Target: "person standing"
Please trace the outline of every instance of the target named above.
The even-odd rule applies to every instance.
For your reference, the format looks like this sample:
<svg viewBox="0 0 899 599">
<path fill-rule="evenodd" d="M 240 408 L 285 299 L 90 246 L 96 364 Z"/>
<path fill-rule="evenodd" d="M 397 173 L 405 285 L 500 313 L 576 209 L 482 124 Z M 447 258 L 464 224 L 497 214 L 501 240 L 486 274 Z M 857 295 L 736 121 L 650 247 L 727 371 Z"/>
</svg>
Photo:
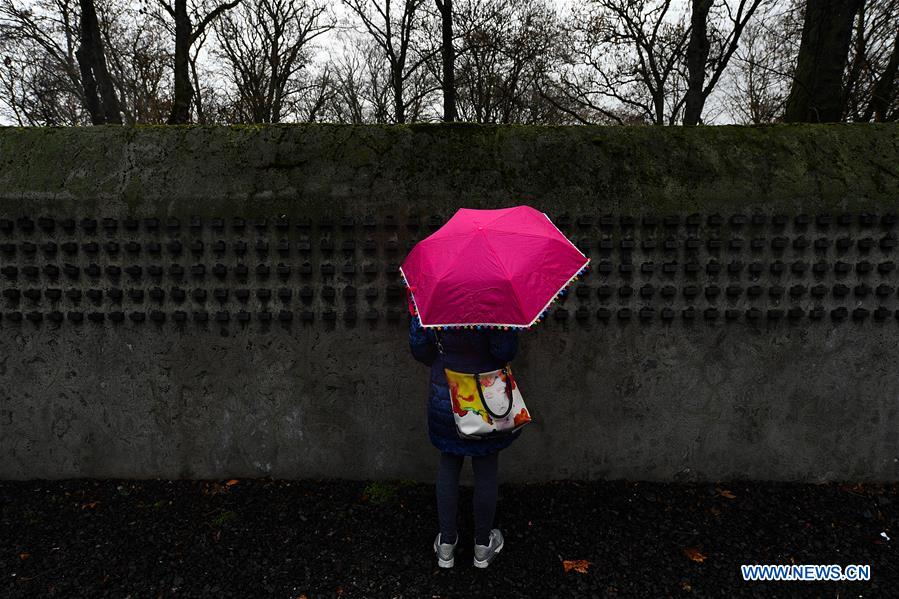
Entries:
<svg viewBox="0 0 899 599">
<path fill-rule="evenodd" d="M 498 453 L 520 437 L 522 429 L 506 435 L 489 439 L 464 439 L 458 435 L 452 409 L 450 391 L 444 368 L 460 372 L 487 372 L 501 368 L 515 357 L 518 349 L 518 334 L 517 330 L 485 329 L 441 330 L 439 340 L 443 349 L 443 355 L 439 352 L 435 331 L 422 326 L 418 317 L 412 314 L 409 331 L 410 351 L 416 360 L 430 367 L 428 410 L 428 433 L 431 442 L 440 452 L 436 481 L 439 532 L 434 542 L 439 567 L 449 568 L 453 566 L 458 537 L 456 521 L 459 491 L 459 478 L 465 456 L 470 456 L 474 478 L 473 508 L 475 529 L 474 567 L 486 568 L 505 545 L 501 530 L 493 528 L 498 492 Z"/>
</svg>

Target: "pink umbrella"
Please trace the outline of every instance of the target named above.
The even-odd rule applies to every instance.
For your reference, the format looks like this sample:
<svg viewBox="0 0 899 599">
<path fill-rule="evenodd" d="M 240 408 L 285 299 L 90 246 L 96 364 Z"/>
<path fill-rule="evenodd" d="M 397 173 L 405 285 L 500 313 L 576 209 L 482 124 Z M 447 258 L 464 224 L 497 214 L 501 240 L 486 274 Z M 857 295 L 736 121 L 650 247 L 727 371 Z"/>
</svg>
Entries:
<svg viewBox="0 0 899 599">
<path fill-rule="evenodd" d="M 554 225 L 546 214 L 529 206 L 523 205 L 502 209 L 459 209 L 444 226 L 416 244 L 399 267 L 408 292 L 410 313 L 418 315 L 423 327 L 448 328 L 527 328 L 544 317 L 547 309 L 554 300 L 564 294 L 567 286 L 587 269 L 590 260 Z"/>
</svg>

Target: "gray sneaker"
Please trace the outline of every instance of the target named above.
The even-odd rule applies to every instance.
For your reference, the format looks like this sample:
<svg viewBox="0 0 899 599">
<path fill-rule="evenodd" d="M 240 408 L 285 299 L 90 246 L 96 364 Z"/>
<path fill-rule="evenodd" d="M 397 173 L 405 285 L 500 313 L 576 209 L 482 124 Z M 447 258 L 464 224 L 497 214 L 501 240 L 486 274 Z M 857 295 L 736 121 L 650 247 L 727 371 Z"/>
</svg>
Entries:
<svg viewBox="0 0 899 599">
<path fill-rule="evenodd" d="M 457 533 L 457 538 L 455 544 L 441 543 L 441 533 L 438 533 L 434 543 L 434 549 L 438 559 L 438 566 L 445 568 L 449 568 L 453 567 L 455 550 L 460 536 Z"/>
<path fill-rule="evenodd" d="M 503 535 L 499 529 L 492 529 L 489 536 L 489 541 L 488 545 L 483 545 L 475 544 L 474 549 L 474 566 L 480 568 L 486 568 L 503 547 L 504 543 Z"/>
</svg>

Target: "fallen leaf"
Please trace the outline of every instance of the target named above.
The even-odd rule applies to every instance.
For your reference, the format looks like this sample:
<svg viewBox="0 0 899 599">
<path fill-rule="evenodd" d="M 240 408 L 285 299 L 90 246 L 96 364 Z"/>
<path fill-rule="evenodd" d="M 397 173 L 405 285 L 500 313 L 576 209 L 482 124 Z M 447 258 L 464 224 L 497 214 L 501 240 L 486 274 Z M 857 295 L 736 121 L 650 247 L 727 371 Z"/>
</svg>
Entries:
<svg viewBox="0 0 899 599">
<path fill-rule="evenodd" d="M 737 496 L 730 491 L 726 489 L 717 489 L 719 495 L 729 499 L 735 499 Z"/>
<path fill-rule="evenodd" d="M 227 481 L 226 485 L 228 486 L 232 486 L 238 483 L 239 482 L 238 479 L 231 479 Z"/>
<path fill-rule="evenodd" d="M 864 485 L 861 483 L 856 483 L 852 485 L 845 484 L 840 486 L 840 489 L 846 492 L 849 492 L 857 495 L 864 496 L 866 495 Z"/>
<path fill-rule="evenodd" d="M 573 569 L 578 572 L 586 574 L 589 566 L 592 562 L 585 560 L 563 560 L 564 571 L 567 572 Z"/>
<path fill-rule="evenodd" d="M 225 493 L 228 491 L 227 487 L 218 483 L 213 482 L 208 484 L 203 487 L 203 493 L 206 495 L 212 496 Z"/>
<path fill-rule="evenodd" d="M 92 501 L 81 506 L 82 509 L 90 508 L 94 508 L 98 505 L 99 501 Z"/>
<path fill-rule="evenodd" d="M 693 561 L 700 563 L 704 562 L 706 560 L 706 556 L 701 553 L 697 548 L 685 548 L 683 551 L 686 556 Z"/>
<path fill-rule="evenodd" d="M 31 554 L 26 552 L 24 552 L 19 554 L 19 558 L 24 561 L 25 560 L 29 558 Z"/>
</svg>

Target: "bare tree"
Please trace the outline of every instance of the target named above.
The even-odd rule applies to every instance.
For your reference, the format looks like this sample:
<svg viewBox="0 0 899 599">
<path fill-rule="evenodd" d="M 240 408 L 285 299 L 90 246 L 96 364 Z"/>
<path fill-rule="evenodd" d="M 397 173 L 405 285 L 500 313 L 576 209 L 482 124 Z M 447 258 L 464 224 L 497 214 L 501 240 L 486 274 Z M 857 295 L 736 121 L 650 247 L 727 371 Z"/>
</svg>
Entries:
<svg viewBox="0 0 899 599">
<path fill-rule="evenodd" d="M 90 114 L 85 108 L 80 72 L 75 54 L 79 33 L 77 0 L 41 0 L 27 4 L 18 0 L 0 0 L 0 50 L 3 56 L 3 68 L 0 72 L 0 82 L 5 92 L 0 97 L 15 121 L 24 125 L 70 125 L 90 123 Z"/>
<path fill-rule="evenodd" d="M 549 76 L 560 26 L 556 11 L 544 0 L 523 3 L 507 0 L 469 0 L 457 6 L 457 22 L 460 33 L 460 48 L 457 59 L 457 106 L 460 119 L 483 123 L 526 123 L 559 121 L 558 109 L 545 99 L 540 90 L 549 85 Z"/>
<path fill-rule="evenodd" d="M 357 47 L 353 45 L 351 50 L 343 52 L 340 58 L 330 63 L 332 67 L 332 74 L 328 83 L 331 91 L 330 100 L 326 104 L 332 120 L 343 123 L 361 124 L 367 122 L 366 114 L 366 105 L 364 89 L 366 82 L 373 80 L 364 76 L 363 52 Z"/>
<path fill-rule="evenodd" d="M 79 41 L 84 37 L 78 0 L 39 0 L 26 6 L 17 0 L 0 0 L 0 51 L 3 57 L 3 68 L 0 72 L 0 85 L 4 90 L 0 101 L 15 122 L 36 125 L 83 125 L 105 120 L 106 110 L 124 122 L 160 122 L 159 113 L 169 108 L 168 89 L 164 86 L 169 55 L 163 44 L 163 31 L 135 5 L 117 0 L 91 0 L 95 10 L 96 32 L 83 39 L 96 46 L 95 34 L 100 38 L 106 74 L 100 76 L 111 89 L 101 92 L 92 50 L 88 45 L 81 45 L 79 61 Z M 103 92 L 115 99 L 118 109 L 112 101 L 103 102 Z M 83 80 L 82 67 L 86 69 L 87 75 Z"/>
<path fill-rule="evenodd" d="M 209 37 L 210 28 L 206 27 L 196 38 L 190 48 L 188 55 L 188 61 L 190 74 L 190 78 L 194 92 L 192 96 L 192 103 L 194 107 L 197 123 L 209 123 L 206 107 L 208 97 L 215 96 L 214 90 L 207 89 L 210 86 L 204 86 L 200 76 L 199 59 L 202 49 Z"/>
<path fill-rule="evenodd" d="M 236 91 L 234 102 L 241 121 L 257 123 L 276 123 L 292 112 L 292 107 L 301 93 L 308 88 L 302 80 L 301 72 L 310 61 L 308 46 L 313 39 L 333 29 L 335 23 L 323 19 L 325 4 L 304 0 L 244 0 L 242 6 L 224 16 L 215 27 L 220 48 L 216 53 L 226 64 L 226 76 Z"/>
<path fill-rule="evenodd" d="M 301 120 L 307 122 L 325 122 L 328 118 L 328 106 L 334 100 L 335 92 L 333 85 L 333 68 L 331 64 L 325 64 L 319 72 L 314 76 L 306 87 L 298 103 L 297 111 L 300 115 Z"/>
<path fill-rule="evenodd" d="M 4 54 L 2 68 L 0 72 L 0 112 L 20 126 L 65 126 L 90 124 L 89 116 L 78 96 L 72 94 L 67 81 L 59 77 L 54 64 L 46 55 L 29 56 L 27 61 L 15 60 L 8 54 Z"/>
<path fill-rule="evenodd" d="M 899 75 L 899 29 L 896 36 L 889 59 L 880 76 L 877 78 L 868 108 L 865 113 L 865 120 L 872 118 L 876 121 L 899 120 L 899 96 L 896 92 Z"/>
<path fill-rule="evenodd" d="M 239 4 L 242 0 L 230 0 L 223 3 L 213 2 L 210 6 L 208 0 L 198 0 L 188 8 L 188 0 L 140 0 L 144 2 L 156 2 L 174 22 L 174 95 L 170 114 L 167 122 L 171 124 L 190 123 L 190 110 L 195 94 L 191 73 L 191 48 L 199 38 L 205 34 L 207 27 L 221 15 Z M 153 13 L 160 17 L 159 13 Z"/>
<path fill-rule="evenodd" d="M 560 98 L 579 108 L 573 115 L 579 122 L 646 122 L 660 124 L 673 124 L 678 121 L 684 102 L 684 52 L 690 33 L 683 14 L 678 15 L 672 9 L 672 0 L 587 0 L 577 5 L 566 27 L 567 41 L 562 54 L 563 68 L 553 90 Z"/>
<path fill-rule="evenodd" d="M 105 46 L 110 76 L 120 101 L 120 107 L 126 123 L 164 123 L 171 109 L 171 98 L 168 72 L 170 68 L 172 56 L 165 43 L 167 36 L 163 25 L 131 4 L 112 1 L 97 4 L 101 32 Z"/>
<path fill-rule="evenodd" d="M 843 78 L 843 118 L 856 121 L 884 120 L 889 106 L 894 98 L 893 85 L 899 65 L 899 0 L 882 0 L 875 2 L 863 1 L 856 16 L 849 51 L 848 67 Z"/>
<path fill-rule="evenodd" d="M 899 119 L 899 0 L 574 0 L 571 18 L 561 20 L 554 0 L 342 0 L 357 36 L 341 38 L 343 50 L 331 45 L 328 60 L 319 60 L 319 36 L 337 29 L 323 0 L 0 0 L 0 119 L 28 125 L 80 125 L 105 122 L 141 123 L 330 121 L 356 123 L 466 120 L 487 123 L 544 123 L 695 124 L 714 121 L 723 110 L 742 123 L 806 120 L 886 121 Z"/>
<path fill-rule="evenodd" d="M 440 88 L 424 67 L 427 62 L 440 53 L 442 44 L 429 44 L 430 38 L 423 34 L 426 28 L 425 18 L 433 17 L 424 10 L 425 0 L 343 0 L 343 2 L 362 23 L 365 30 L 379 49 L 382 58 L 388 64 L 393 104 L 392 120 L 397 123 L 403 123 L 409 120 L 416 120 L 422 116 L 425 98 Z"/>
<path fill-rule="evenodd" d="M 775 41 L 769 39 L 764 28 L 760 25 L 749 25 L 745 31 L 744 40 L 745 47 L 735 55 L 733 74 L 730 84 L 730 88 L 726 93 L 729 111 L 737 121 L 746 124 L 759 124 L 772 122 L 782 114 L 787 93 L 780 84 L 785 80 L 772 66 L 778 58 L 768 49 L 776 45 Z"/>
<path fill-rule="evenodd" d="M 80 43 L 76 55 L 79 64 L 86 108 L 90 114 L 93 124 L 122 124 L 120 105 L 107 67 L 102 37 L 93 0 L 80 0 Z"/>
<path fill-rule="evenodd" d="M 709 14 L 715 4 L 713 0 L 692 0 L 691 29 L 690 41 L 687 47 L 686 60 L 688 75 L 683 124 L 688 125 L 695 125 L 699 123 L 707 99 L 714 89 L 739 45 L 740 37 L 762 0 L 739 0 L 735 15 L 728 0 L 722 1 L 717 7 L 726 12 L 729 23 L 726 34 L 712 24 L 713 32 L 709 34 Z M 707 70 L 709 75 L 706 80 Z"/>
<path fill-rule="evenodd" d="M 394 113 L 392 87 L 389 68 L 381 57 L 380 48 L 372 38 L 350 39 L 342 36 L 343 48 L 328 61 L 325 96 L 323 105 L 319 112 L 321 117 L 335 122 L 356 124 L 390 122 Z"/>
<path fill-rule="evenodd" d="M 803 27 L 804 0 L 790 0 L 786 2 L 762 3 L 755 19 L 747 24 L 741 37 L 741 43 L 733 55 L 730 66 L 723 77 L 727 81 L 722 87 L 723 102 L 726 110 L 736 122 L 756 124 L 775 122 L 782 118 L 785 104 L 791 85 Z"/>
</svg>

